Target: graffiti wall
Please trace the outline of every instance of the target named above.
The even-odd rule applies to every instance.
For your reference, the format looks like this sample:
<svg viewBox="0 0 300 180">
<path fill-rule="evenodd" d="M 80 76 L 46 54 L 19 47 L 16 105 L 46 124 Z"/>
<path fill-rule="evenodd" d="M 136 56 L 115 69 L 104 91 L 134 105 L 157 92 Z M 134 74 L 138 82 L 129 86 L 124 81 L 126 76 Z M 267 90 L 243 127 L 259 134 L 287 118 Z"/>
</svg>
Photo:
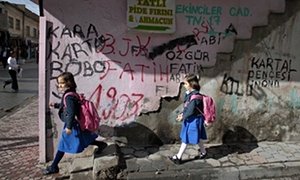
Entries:
<svg viewBox="0 0 300 180">
<path fill-rule="evenodd" d="M 285 0 L 254 0 L 250 1 L 242 0 L 231 0 L 227 1 L 211 0 L 198 1 L 192 0 L 159 0 L 155 1 L 145 0 L 130 1 L 130 11 L 135 16 L 127 16 L 128 8 L 127 0 L 115 0 L 57 1 L 45 1 L 46 30 L 39 33 L 45 33 L 45 42 L 44 48 L 49 80 L 47 101 L 60 101 L 61 96 L 56 89 L 56 76 L 65 71 L 71 71 L 75 76 L 78 87 L 78 92 L 82 92 L 95 103 L 101 118 L 101 125 L 106 125 L 110 127 L 120 127 L 137 121 L 141 122 L 164 140 L 178 138 L 178 125 L 174 120 L 175 115 L 181 109 L 182 101 L 178 100 L 164 104 L 163 99 L 174 99 L 184 93 L 180 87 L 183 77 L 188 73 L 195 73 L 201 76 L 201 92 L 213 96 L 217 105 L 217 122 L 208 131 L 210 141 L 221 142 L 227 131 L 231 131 L 238 127 L 242 127 L 258 140 L 293 140 L 300 136 L 298 124 L 300 103 L 299 84 L 300 54 L 298 49 L 299 43 L 300 20 L 299 11 L 300 3 L 289 1 L 287 9 Z M 147 26 L 147 22 L 152 25 L 163 23 L 175 23 L 175 29 L 163 33 L 153 32 L 156 28 L 161 31 L 165 29 Z M 51 118 L 58 133 L 60 124 L 55 111 L 51 110 Z M 128 27 L 128 22 L 143 23 L 142 27 L 135 24 Z M 56 139 L 58 136 L 48 133 L 47 137 Z M 170 17 L 175 19 L 166 21 Z"/>
<path fill-rule="evenodd" d="M 47 40 L 46 60 L 51 63 L 51 81 L 50 86 L 51 100 L 59 100 L 60 95 L 56 92 L 55 83 L 56 76 L 65 71 L 69 71 L 74 74 L 79 87 L 78 91 L 85 93 L 88 98 L 94 101 L 102 119 L 101 123 L 114 126 L 134 121 L 136 117 L 142 113 L 156 111 L 159 107 L 161 98 L 178 95 L 179 85 L 185 73 L 201 73 L 207 68 L 213 68 L 216 62 L 216 54 L 222 52 L 232 52 L 235 39 L 250 39 L 253 26 L 263 25 L 267 24 L 267 18 L 269 11 L 282 12 L 284 7 L 284 0 L 268 1 L 246 1 L 234 0 L 224 3 L 217 1 L 191 1 L 177 0 L 173 11 L 168 13 L 174 13 L 176 18 L 176 29 L 174 33 L 164 34 L 134 31 L 127 26 L 126 14 L 127 2 L 114 0 L 108 1 L 89 1 L 66 1 L 62 2 L 58 1 L 45 2 L 46 16 L 50 24 L 47 28 L 46 36 Z M 280 71 L 279 79 L 288 79 L 290 74 L 285 71 L 293 71 L 289 60 L 278 61 L 265 58 L 253 57 L 251 67 L 248 74 L 249 83 L 254 84 L 260 83 L 263 87 L 267 83 L 277 87 L 278 82 L 268 82 L 263 80 L 268 76 L 273 76 L 277 78 L 277 71 Z M 158 4 L 146 0 L 135 7 L 157 8 Z M 274 72 L 267 74 L 267 69 L 271 69 L 276 68 Z M 224 83 L 229 78 L 225 74 Z M 163 15 L 158 11 L 154 11 L 158 15 Z M 280 67 L 275 67 L 276 63 L 280 63 Z M 230 92 L 222 86 L 223 91 Z M 56 9 L 57 5 L 62 8 Z M 68 6 L 72 2 L 72 7 Z"/>
<path fill-rule="evenodd" d="M 260 38 L 253 38 L 250 40 L 258 43 L 246 47 L 236 48 L 231 55 L 233 60 L 230 66 L 229 70 L 225 70 L 221 82 L 220 90 L 225 96 L 220 99 L 220 107 L 223 111 L 223 125 L 229 127 L 228 124 L 237 124 L 249 130 L 259 140 L 273 140 L 282 141 L 297 140 L 299 136 L 298 124 L 299 120 L 299 70 L 300 66 L 299 57 L 300 55 L 297 49 L 299 45 L 297 32 L 299 32 L 299 9 L 294 9 L 295 4 L 290 4 L 288 11 L 292 13 L 277 20 L 275 24 L 280 23 L 276 27 L 271 30 L 267 28 L 262 29 L 267 33 L 261 33 Z M 235 45 L 242 45 L 242 42 Z M 279 17 L 274 15 L 273 17 Z"/>
</svg>

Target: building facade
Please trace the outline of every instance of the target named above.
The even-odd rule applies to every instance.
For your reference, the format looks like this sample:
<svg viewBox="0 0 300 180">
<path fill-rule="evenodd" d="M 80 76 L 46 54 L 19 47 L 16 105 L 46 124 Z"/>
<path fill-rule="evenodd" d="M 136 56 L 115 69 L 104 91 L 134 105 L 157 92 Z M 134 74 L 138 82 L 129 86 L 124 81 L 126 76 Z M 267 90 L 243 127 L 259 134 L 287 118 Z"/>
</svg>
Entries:
<svg viewBox="0 0 300 180">
<path fill-rule="evenodd" d="M 37 57 L 39 30 L 39 16 L 27 9 L 26 9 L 25 5 L 12 4 L 7 2 L 0 2 L 0 42 L 1 56 L 5 50 L 9 49 L 13 49 L 19 52 L 18 55 L 23 59 L 29 59 Z"/>
</svg>

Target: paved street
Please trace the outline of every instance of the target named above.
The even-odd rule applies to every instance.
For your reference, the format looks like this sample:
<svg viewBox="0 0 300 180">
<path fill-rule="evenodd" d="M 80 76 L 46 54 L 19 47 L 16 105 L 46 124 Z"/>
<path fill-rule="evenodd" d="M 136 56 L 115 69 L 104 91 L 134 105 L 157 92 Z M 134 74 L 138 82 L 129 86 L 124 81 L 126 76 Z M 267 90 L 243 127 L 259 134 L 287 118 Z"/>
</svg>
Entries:
<svg viewBox="0 0 300 180">
<path fill-rule="evenodd" d="M 38 93 L 38 64 L 35 63 L 33 59 L 28 62 L 20 66 L 24 69 L 23 72 L 23 76 L 20 78 L 18 78 L 19 92 L 17 93 L 12 93 L 11 90 L 11 85 L 7 85 L 5 89 L 3 87 L 3 82 L 6 80 L 10 79 L 10 77 L 8 73 L 8 70 L 3 68 L 1 64 L 0 69 L 0 97 L 1 101 L 0 106 L 0 117 L 4 115 L 6 111 L 7 112 L 10 111 L 14 108 L 18 107 L 20 105 L 27 99 L 37 95 Z"/>
<path fill-rule="evenodd" d="M 1 179 L 53 179 L 53 177 L 43 177 L 41 173 L 41 168 L 44 165 L 40 165 L 38 161 L 38 110 L 38 64 L 36 64 L 34 60 L 30 60 L 26 63 L 20 66 L 24 69 L 22 77 L 18 79 L 19 89 L 19 93 L 14 93 L 10 92 L 11 89 L 9 84 L 5 89 L 2 86 L 3 81 L 10 78 L 7 70 L 0 66 L 0 81 L 1 85 L 0 90 L 0 129 L 0 175 Z"/>
<path fill-rule="evenodd" d="M 13 112 L 0 119 L 0 128 L 1 126 L 0 137 L 1 141 L 0 142 L 0 175 L 1 179 L 39 179 L 43 176 L 40 172 L 40 167 L 38 163 L 38 128 L 37 109 L 38 107 L 37 98 L 33 98 L 27 101 L 27 103 L 17 109 Z"/>
</svg>

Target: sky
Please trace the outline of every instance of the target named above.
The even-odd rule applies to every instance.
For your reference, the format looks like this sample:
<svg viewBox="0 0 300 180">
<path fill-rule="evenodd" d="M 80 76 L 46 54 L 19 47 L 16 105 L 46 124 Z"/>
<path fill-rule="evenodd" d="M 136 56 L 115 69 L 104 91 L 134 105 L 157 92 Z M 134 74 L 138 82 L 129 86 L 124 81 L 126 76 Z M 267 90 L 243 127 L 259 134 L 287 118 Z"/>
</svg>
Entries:
<svg viewBox="0 0 300 180">
<path fill-rule="evenodd" d="M 39 6 L 30 0 L 0 0 L 1 1 L 10 2 L 8 3 L 17 4 L 24 4 L 26 8 L 27 9 L 34 13 L 34 14 L 39 15 Z"/>
</svg>

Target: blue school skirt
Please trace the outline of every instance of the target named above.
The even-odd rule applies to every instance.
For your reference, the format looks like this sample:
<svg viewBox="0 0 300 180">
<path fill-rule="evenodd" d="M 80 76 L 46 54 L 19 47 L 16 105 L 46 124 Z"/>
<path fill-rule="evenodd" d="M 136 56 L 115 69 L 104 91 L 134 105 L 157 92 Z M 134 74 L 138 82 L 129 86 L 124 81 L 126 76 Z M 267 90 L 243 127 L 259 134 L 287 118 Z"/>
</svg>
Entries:
<svg viewBox="0 0 300 180">
<path fill-rule="evenodd" d="M 72 133 L 68 135 L 65 131 L 66 125 L 65 123 L 61 136 L 58 146 L 58 150 L 63 152 L 75 154 L 73 153 L 79 153 L 81 152 L 93 142 L 95 141 L 95 139 L 99 136 L 95 133 L 87 132 L 86 131 L 82 132 L 78 123 L 74 123 L 74 125 L 72 129 Z"/>
<path fill-rule="evenodd" d="M 200 139 L 205 140 L 207 139 L 207 136 L 206 131 L 204 125 L 204 120 L 203 116 L 192 116 L 183 121 L 180 135 L 181 141 L 186 144 L 198 144 L 200 140 Z"/>
</svg>

